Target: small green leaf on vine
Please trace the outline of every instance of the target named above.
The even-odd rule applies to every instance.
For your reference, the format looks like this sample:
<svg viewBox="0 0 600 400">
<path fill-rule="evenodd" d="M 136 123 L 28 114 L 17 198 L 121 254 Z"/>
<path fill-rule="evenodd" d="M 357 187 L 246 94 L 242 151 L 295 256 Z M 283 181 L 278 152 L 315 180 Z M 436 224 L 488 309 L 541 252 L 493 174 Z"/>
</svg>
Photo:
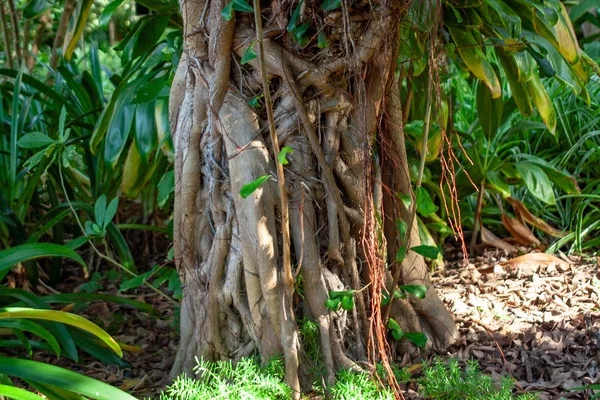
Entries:
<svg viewBox="0 0 600 400">
<path fill-rule="evenodd" d="M 417 207 L 418 212 L 424 217 L 426 217 L 435 212 L 440 208 L 434 204 L 428 192 L 422 187 L 418 187 L 416 195 Z"/>
<path fill-rule="evenodd" d="M 396 256 L 396 262 L 398 263 L 402 263 L 404 260 L 406 256 L 407 249 L 406 246 L 401 246 L 398 250 Z"/>
<path fill-rule="evenodd" d="M 240 195 L 243 199 L 248 197 L 255 191 L 266 181 L 271 178 L 271 175 L 264 175 L 249 183 L 244 185 L 241 189 L 240 191 Z"/>
<path fill-rule="evenodd" d="M 260 107 L 260 99 L 264 97 L 264 94 L 261 94 L 257 96 L 248 101 L 248 103 L 251 107 L 256 108 Z"/>
<path fill-rule="evenodd" d="M 226 21 L 230 21 L 233 17 L 234 11 L 249 12 L 254 12 L 253 7 L 248 4 L 245 0 L 232 0 L 222 9 L 221 14 Z"/>
<path fill-rule="evenodd" d="M 392 335 L 393 336 L 395 340 L 400 340 L 404 335 L 404 333 L 400 326 L 394 319 L 390 318 L 388 321 L 388 327 L 391 331 Z"/>
<path fill-rule="evenodd" d="M 280 151 L 277 158 L 278 158 L 278 162 L 283 165 L 287 165 L 289 162 L 287 159 L 287 154 L 293 154 L 293 149 L 287 146 L 284 146 Z"/>
<path fill-rule="evenodd" d="M 421 285 L 401 285 L 403 286 L 399 286 L 399 289 L 416 297 L 420 299 L 424 299 L 426 295 L 427 289 L 425 286 Z"/>
<path fill-rule="evenodd" d="M 294 29 L 291 33 L 293 38 L 297 43 L 301 45 L 305 45 L 308 40 L 308 39 L 304 37 L 305 34 L 310 26 L 310 22 L 308 21 L 302 24 Z"/>
<path fill-rule="evenodd" d="M 416 246 L 411 248 L 410 250 L 414 251 L 416 253 L 425 257 L 433 260 L 437 259 L 440 253 L 440 252 L 438 248 L 434 246 L 420 245 L 421 246 Z"/>
<path fill-rule="evenodd" d="M 251 43 L 251 44 L 248 48 L 244 53 L 240 62 L 243 65 L 247 63 L 256 58 L 257 58 L 257 53 L 253 50 L 254 44 L 255 46 L 256 41 L 255 41 Z"/>
<path fill-rule="evenodd" d="M 410 341 L 417 346 L 422 349 L 426 347 L 427 339 L 426 335 L 420 332 L 405 332 L 404 334 L 404 338 Z"/>
</svg>

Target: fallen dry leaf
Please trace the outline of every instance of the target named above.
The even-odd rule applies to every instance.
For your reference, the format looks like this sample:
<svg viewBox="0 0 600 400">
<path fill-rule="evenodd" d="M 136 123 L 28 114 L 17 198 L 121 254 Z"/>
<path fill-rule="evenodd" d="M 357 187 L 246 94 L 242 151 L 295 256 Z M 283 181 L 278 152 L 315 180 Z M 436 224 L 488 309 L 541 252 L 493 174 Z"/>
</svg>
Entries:
<svg viewBox="0 0 600 400">
<path fill-rule="evenodd" d="M 517 248 L 511 245 L 505 241 L 499 238 L 485 227 L 481 225 L 481 235 L 482 243 L 488 246 L 495 247 L 508 252 L 516 252 Z"/>
</svg>

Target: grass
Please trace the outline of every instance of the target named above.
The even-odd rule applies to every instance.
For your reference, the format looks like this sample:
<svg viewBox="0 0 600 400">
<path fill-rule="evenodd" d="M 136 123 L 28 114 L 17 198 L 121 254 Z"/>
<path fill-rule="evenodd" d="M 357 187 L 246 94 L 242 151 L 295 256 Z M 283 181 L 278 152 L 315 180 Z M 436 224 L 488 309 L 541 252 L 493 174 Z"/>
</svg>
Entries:
<svg viewBox="0 0 600 400">
<path fill-rule="evenodd" d="M 234 365 L 227 361 L 210 362 L 200 361 L 195 370 L 198 379 L 181 376 L 161 395 L 160 400 L 215 400 L 222 399 L 267 400 L 290 399 L 292 390 L 284 383 L 284 368 L 281 358 L 271 361 L 263 365 L 255 358 L 247 358 L 241 360 Z M 534 394 L 513 395 L 514 384 L 510 378 L 504 378 L 498 385 L 490 376 L 483 373 L 476 362 L 467 362 L 464 368 L 458 360 L 445 361 L 439 359 L 424 365 L 421 375 L 415 379 L 404 369 L 396 369 L 395 373 L 398 380 L 404 383 L 416 384 L 421 395 L 426 398 L 448 400 L 532 400 L 537 398 Z M 348 371 L 342 371 L 338 373 L 336 384 L 324 390 L 317 388 L 317 392 L 324 394 L 326 399 L 337 400 L 359 400 L 363 399 L 384 400 L 393 400 L 394 396 L 389 388 L 381 386 L 367 374 Z"/>
</svg>

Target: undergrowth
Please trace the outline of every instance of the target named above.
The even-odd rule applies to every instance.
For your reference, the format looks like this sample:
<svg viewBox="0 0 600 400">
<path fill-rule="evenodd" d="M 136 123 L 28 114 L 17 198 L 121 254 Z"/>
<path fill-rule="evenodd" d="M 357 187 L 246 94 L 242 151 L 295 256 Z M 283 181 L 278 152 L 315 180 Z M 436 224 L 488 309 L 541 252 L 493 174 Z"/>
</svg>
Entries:
<svg viewBox="0 0 600 400">
<path fill-rule="evenodd" d="M 284 382 L 284 367 L 281 359 L 275 359 L 263 365 L 255 358 L 246 358 L 239 361 L 234 365 L 229 361 L 208 362 L 200 360 L 195 370 L 197 379 L 184 376 L 179 377 L 161 396 L 160 400 L 216 400 L 221 399 L 268 400 L 291 399 L 291 390 Z M 514 384 L 510 378 L 505 378 L 498 384 L 493 381 L 491 377 L 483 373 L 476 362 L 468 362 L 464 368 L 456 359 L 445 362 L 439 359 L 431 363 L 425 364 L 419 377 L 413 378 L 406 369 L 395 369 L 394 373 L 399 381 L 408 384 L 417 385 L 419 393 L 424 397 L 430 399 L 455 400 L 532 400 L 537 398 L 534 394 L 513 395 Z M 336 384 L 326 389 L 316 388 L 329 400 L 360 400 L 364 399 L 383 400 L 395 399 L 390 388 L 383 387 L 367 374 L 341 370 L 338 374 Z"/>
</svg>

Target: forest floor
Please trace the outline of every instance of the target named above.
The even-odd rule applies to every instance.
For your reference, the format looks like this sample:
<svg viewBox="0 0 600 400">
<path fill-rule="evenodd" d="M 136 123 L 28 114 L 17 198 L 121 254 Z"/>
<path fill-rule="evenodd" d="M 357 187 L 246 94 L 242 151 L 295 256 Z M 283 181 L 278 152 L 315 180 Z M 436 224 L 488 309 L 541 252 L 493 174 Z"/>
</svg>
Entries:
<svg viewBox="0 0 600 400">
<path fill-rule="evenodd" d="M 595 383 L 600 376 L 600 275 L 597 259 L 584 260 L 580 257 L 552 256 L 540 253 L 530 253 L 520 257 L 508 259 L 495 252 L 486 252 L 483 256 L 474 258 L 468 263 L 462 260 L 446 263 L 446 269 L 434 274 L 435 286 L 460 326 L 460 340 L 444 357 L 453 357 L 463 360 L 476 359 L 484 372 L 495 377 L 512 376 L 519 391 L 537 392 L 539 399 L 588 399 L 587 393 L 568 391 L 575 387 Z"/>
<path fill-rule="evenodd" d="M 597 260 L 584 260 L 574 257 L 555 257 L 537 253 L 531 253 L 517 259 L 508 259 L 495 252 L 488 252 L 467 262 L 461 259 L 447 261 L 445 269 L 435 271 L 433 276 L 436 288 L 459 324 L 460 341 L 443 354 L 426 356 L 478 361 L 483 371 L 493 377 L 512 376 L 519 391 L 536 392 L 541 400 L 565 398 L 572 399 L 587 399 L 586 393 L 568 391 L 574 387 L 595 383 L 600 376 L 600 274 Z M 75 305 L 72 310 L 90 319 L 104 328 L 119 341 L 131 346 L 123 357 L 132 366 L 125 368 L 103 364 L 83 352 L 80 362 L 76 363 L 63 357 L 58 361 L 54 355 L 37 352 L 34 359 L 59 365 L 98 379 L 128 391 L 138 398 L 155 398 L 168 382 L 168 372 L 173 360 L 178 339 L 172 304 L 147 289 L 138 289 L 138 294 L 129 298 L 152 304 L 157 311 L 157 316 L 152 316 L 126 306 L 99 301 L 86 305 Z M 70 278 L 62 282 L 57 288 L 59 292 L 68 293 L 80 290 L 85 283 L 80 273 L 66 273 Z M 98 283 L 112 294 L 117 292 L 118 284 L 105 275 Z"/>
</svg>

